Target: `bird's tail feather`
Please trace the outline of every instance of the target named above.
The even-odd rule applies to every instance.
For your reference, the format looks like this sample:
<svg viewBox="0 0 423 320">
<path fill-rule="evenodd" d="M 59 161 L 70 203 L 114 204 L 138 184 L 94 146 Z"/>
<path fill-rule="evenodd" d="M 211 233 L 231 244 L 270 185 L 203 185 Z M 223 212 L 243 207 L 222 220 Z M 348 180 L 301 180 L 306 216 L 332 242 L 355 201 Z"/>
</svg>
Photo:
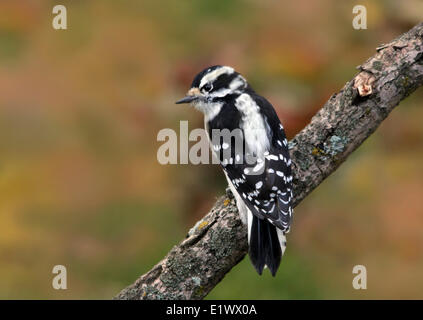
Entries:
<svg viewBox="0 0 423 320">
<path fill-rule="evenodd" d="M 280 264 L 283 253 L 285 250 L 286 243 L 285 234 L 266 220 L 253 216 L 249 230 L 249 255 L 252 263 L 259 274 L 261 275 L 264 267 L 267 266 L 274 277 Z"/>
</svg>

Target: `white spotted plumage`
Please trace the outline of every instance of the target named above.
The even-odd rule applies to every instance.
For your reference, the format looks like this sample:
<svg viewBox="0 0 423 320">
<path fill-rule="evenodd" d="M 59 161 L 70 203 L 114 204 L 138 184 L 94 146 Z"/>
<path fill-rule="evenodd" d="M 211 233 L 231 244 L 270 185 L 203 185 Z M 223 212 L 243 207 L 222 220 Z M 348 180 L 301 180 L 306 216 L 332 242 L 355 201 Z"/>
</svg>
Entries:
<svg viewBox="0 0 423 320">
<path fill-rule="evenodd" d="M 250 257 L 257 271 L 261 274 L 263 267 L 267 266 L 275 274 L 286 246 L 285 234 L 290 228 L 292 212 L 292 186 L 291 161 L 288 149 L 288 144 L 283 127 L 270 103 L 265 99 L 254 92 L 243 77 L 232 68 L 224 66 L 215 66 L 206 69 L 196 76 L 191 86 L 190 95 L 180 101 L 190 102 L 205 115 L 205 126 L 210 140 L 213 130 L 218 129 L 241 130 L 244 148 L 241 152 L 233 150 L 232 141 L 221 141 L 213 145 L 212 149 L 222 166 L 230 188 L 235 197 L 241 220 L 248 225 L 248 238 L 250 246 Z M 277 239 L 279 250 L 270 244 Z M 260 243 L 267 246 L 272 249 L 260 248 Z"/>
</svg>

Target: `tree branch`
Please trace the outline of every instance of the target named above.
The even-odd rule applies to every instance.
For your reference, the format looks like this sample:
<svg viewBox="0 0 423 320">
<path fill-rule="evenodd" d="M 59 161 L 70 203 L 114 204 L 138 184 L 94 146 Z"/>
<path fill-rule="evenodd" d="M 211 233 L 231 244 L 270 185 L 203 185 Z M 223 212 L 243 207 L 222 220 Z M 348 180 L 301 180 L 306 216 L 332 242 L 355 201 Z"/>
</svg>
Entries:
<svg viewBox="0 0 423 320">
<path fill-rule="evenodd" d="M 290 149 L 293 165 L 295 206 L 323 181 L 328 176 L 368 137 L 374 132 L 379 125 L 399 103 L 423 83 L 423 22 L 390 43 L 377 48 L 377 53 L 358 68 L 360 72 L 336 94 L 332 95 L 323 107 L 312 119 L 310 124 L 303 129 L 290 143 Z M 209 213 L 190 230 L 185 240 L 171 250 L 166 257 L 134 283 L 120 292 L 114 299 L 203 299 L 246 254 L 248 249 L 246 228 L 240 221 L 234 200 L 221 196 Z"/>
</svg>

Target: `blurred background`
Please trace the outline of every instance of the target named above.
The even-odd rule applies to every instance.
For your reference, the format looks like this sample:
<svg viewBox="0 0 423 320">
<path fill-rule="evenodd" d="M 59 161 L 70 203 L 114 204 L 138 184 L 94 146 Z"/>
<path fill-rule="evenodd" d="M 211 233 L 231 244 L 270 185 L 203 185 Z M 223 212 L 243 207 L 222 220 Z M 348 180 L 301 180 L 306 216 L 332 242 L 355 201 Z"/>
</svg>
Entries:
<svg viewBox="0 0 423 320">
<path fill-rule="evenodd" d="M 203 115 L 186 106 L 174 104 L 187 90 L 195 74 L 205 67 L 214 64 L 231 65 L 245 76 L 253 87 L 273 103 L 291 138 L 307 124 L 313 114 L 356 73 L 355 67 L 375 53 L 375 48 L 401 34 L 422 20 L 423 1 L 338 1 L 334 0 L 258 1 L 225 1 L 201 0 L 168 1 L 107 0 L 76 1 L 0 0 L 0 298 L 36 299 L 109 299 L 148 270 L 185 236 L 190 227 L 210 209 L 216 198 L 225 192 L 226 179 L 217 165 L 160 165 L 157 160 L 157 133 L 164 128 L 179 130 L 179 120 L 188 120 L 190 129 L 203 127 Z M 220 299 L 308 299 L 423 298 L 423 125 L 423 91 L 419 90 L 404 102 L 350 158 L 297 208 L 286 254 L 276 279 L 267 273 L 259 277 L 247 258 L 232 270 L 207 298 Z M 51 286 L 53 265 L 67 266 L 68 290 L 54 290 Z M 352 29 L 352 9 L 356 4 L 366 5 L 368 30 Z M 68 30 L 54 30 L 52 9 L 57 3 L 67 7 Z M 368 290 L 354 290 L 352 268 L 359 264 L 367 266 Z"/>
</svg>

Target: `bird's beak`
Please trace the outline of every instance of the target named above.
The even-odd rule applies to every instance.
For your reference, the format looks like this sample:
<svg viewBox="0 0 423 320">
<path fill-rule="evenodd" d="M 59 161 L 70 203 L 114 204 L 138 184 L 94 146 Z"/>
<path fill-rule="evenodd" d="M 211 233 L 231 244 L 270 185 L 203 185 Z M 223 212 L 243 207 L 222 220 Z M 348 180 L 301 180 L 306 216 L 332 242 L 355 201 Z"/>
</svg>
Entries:
<svg viewBox="0 0 423 320">
<path fill-rule="evenodd" d="M 185 97 L 175 102 L 177 104 L 189 103 L 194 101 L 200 98 L 201 94 L 198 88 L 191 88 Z"/>
</svg>

